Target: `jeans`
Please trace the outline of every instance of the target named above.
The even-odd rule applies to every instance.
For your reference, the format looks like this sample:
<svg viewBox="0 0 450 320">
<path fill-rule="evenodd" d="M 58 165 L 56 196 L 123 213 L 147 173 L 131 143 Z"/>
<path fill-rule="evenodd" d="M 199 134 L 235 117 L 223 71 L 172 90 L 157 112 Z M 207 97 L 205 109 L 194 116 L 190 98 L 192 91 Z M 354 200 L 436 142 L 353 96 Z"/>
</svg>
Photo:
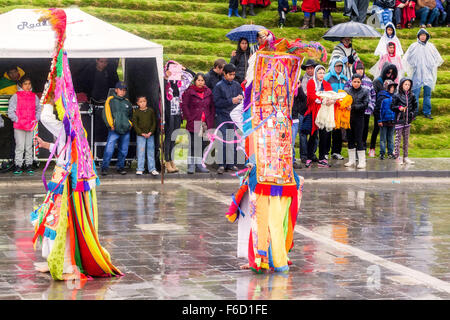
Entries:
<svg viewBox="0 0 450 320">
<path fill-rule="evenodd" d="M 299 122 L 293 122 L 292 125 L 292 140 L 293 158 L 294 163 L 295 161 L 295 145 L 297 134 L 298 133 L 300 124 L 300 119 Z M 304 116 L 300 116 L 298 117 L 302 117 Z"/>
<path fill-rule="evenodd" d="M 155 165 L 155 158 L 154 154 L 155 149 L 154 144 L 154 137 L 152 134 L 149 138 L 145 138 L 142 136 L 137 136 L 137 163 L 137 171 L 145 171 L 145 166 L 146 152 L 147 154 L 147 166 L 149 172 L 156 170 Z"/>
<path fill-rule="evenodd" d="M 431 88 L 427 86 L 423 86 L 423 114 L 426 115 L 431 115 Z M 417 103 L 416 114 L 417 116 L 419 112 L 419 100 L 420 92 L 422 87 L 419 87 L 412 90 L 414 95 L 415 95 Z"/>
<path fill-rule="evenodd" d="M 387 9 L 374 5 L 373 6 L 373 11 L 374 9 L 379 19 L 381 26 L 383 29 L 388 22 L 392 22 L 393 12 L 393 10 L 392 9 L 386 8 Z"/>
<path fill-rule="evenodd" d="M 222 160 L 221 164 L 219 159 L 218 165 L 226 168 L 230 168 L 237 164 L 237 143 L 223 143 L 221 142 L 223 146 Z M 226 141 L 231 141 L 236 139 L 234 132 L 235 128 L 234 124 L 226 123 L 219 129 L 222 135 L 222 139 Z M 228 149 L 228 154 L 227 152 Z"/>
<path fill-rule="evenodd" d="M 383 125 L 383 127 L 380 127 L 380 155 L 383 156 L 385 155 L 386 147 L 386 141 L 387 143 L 388 155 L 393 155 L 394 149 L 394 126 L 387 126 Z"/>
<path fill-rule="evenodd" d="M 118 142 L 118 158 L 116 166 L 118 169 L 122 169 L 124 166 L 126 156 L 128 152 L 129 143 L 130 139 L 130 132 L 123 134 L 119 134 L 114 131 L 110 130 L 108 134 L 107 142 L 103 156 L 102 166 L 102 170 L 108 170 L 109 166 L 114 150 L 116 142 Z"/>
<path fill-rule="evenodd" d="M 439 16 L 439 10 L 436 6 L 434 9 L 431 9 L 427 7 L 422 7 L 422 8 L 416 11 L 416 16 L 420 17 L 420 25 L 433 24 L 435 19 Z M 430 12 L 431 10 L 431 14 L 429 14 Z"/>
<path fill-rule="evenodd" d="M 439 14 L 437 21 L 437 24 L 446 24 L 447 18 L 447 12 L 443 11 Z"/>
</svg>

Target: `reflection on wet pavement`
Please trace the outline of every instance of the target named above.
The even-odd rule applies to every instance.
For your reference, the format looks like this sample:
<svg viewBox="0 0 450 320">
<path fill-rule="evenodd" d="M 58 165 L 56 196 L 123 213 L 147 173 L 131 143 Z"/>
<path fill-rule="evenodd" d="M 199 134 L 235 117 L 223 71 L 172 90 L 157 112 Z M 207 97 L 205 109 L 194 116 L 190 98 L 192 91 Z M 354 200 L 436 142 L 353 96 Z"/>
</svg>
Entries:
<svg viewBox="0 0 450 320">
<path fill-rule="evenodd" d="M 32 229 L 29 220 L 30 209 L 42 200 L 42 188 L 36 187 L 14 191 L 2 189 L 0 195 L 0 299 L 278 299 L 450 299 L 450 200 L 448 196 L 448 184 L 427 183 L 423 180 L 403 180 L 398 183 L 388 183 L 372 181 L 336 184 L 336 180 L 316 182 L 306 180 L 293 251 L 289 254 L 293 264 L 288 274 L 269 273 L 258 275 L 238 267 L 246 261 L 236 258 L 237 236 L 237 225 L 228 223 L 224 216 L 230 195 L 236 190 L 236 183 L 195 181 L 182 180 L 182 183 L 101 186 L 98 191 L 100 218 L 99 231 L 101 244 L 111 253 L 113 261 L 126 275 L 120 278 L 98 279 L 91 281 L 55 282 L 48 274 L 35 273 L 33 263 L 42 261 L 39 248 L 35 253 L 31 245 Z"/>
</svg>

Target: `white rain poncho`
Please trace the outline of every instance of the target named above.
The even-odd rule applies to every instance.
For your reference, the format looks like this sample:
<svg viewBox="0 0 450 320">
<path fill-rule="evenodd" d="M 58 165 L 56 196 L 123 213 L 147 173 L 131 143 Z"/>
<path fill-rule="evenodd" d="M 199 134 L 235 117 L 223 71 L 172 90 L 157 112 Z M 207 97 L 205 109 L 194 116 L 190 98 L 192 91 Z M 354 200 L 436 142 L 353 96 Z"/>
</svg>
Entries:
<svg viewBox="0 0 450 320">
<path fill-rule="evenodd" d="M 414 85 L 413 89 L 424 86 L 427 86 L 434 90 L 437 79 L 437 69 L 444 61 L 435 46 L 427 40 L 429 40 L 430 36 L 426 30 L 422 28 L 419 31 L 417 35 L 418 41 L 410 45 L 403 58 L 403 65 L 408 75 L 412 80 Z M 421 42 L 419 39 L 420 34 L 426 34 L 427 38 L 425 42 Z"/>
<path fill-rule="evenodd" d="M 383 35 L 380 39 L 377 47 L 375 50 L 374 55 L 381 56 L 387 53 L 387 46 L 389 42 L 394 42 L 396 46 L 396 52 L 398 56 L 402 56 L 404 53 L 400 41 L 396 35 L 396 31 L 395 27 L 393 23 L 390 22 L 386 25 L 385 30 Z M 390 37 L 386 31 L 388 27 L 392 28 L 393 29 L 393 33 Z"/>
<path fill-rule="evenodd" d="M 398 52 L 396 43 L 393 41 L 389 41 L 388 43 L 393 43 L 394 45 L 394 54 L 389 54 L 386 50 L 386 53 L 380 56 L 380 58 L 377 62 L 369 71 L 373 76 L 374 78 L 375 79 L 379 77 L 381 73 L 383 67 L 386 62 L 393 64 L 397 67 L 398 75 L 398 77 L 394 80 L 397 84 L 402 77 L 403 79 L 404 73 L 404 69 L 402 63 L 402 59 L 399 53 Z"/>
</svg>

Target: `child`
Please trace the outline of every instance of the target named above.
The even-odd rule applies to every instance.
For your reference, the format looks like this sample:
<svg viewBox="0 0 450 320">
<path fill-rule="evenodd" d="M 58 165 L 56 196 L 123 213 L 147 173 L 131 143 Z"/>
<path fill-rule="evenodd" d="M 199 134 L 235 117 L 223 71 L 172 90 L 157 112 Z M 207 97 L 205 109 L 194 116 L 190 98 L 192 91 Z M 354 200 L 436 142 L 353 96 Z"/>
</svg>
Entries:
<svg viewBox="0 0 450 320">
<path fill-rule="evenodd" d="M 315 13 L 319 11 L 320 11 L 320 4 L 319 0 L 304 0 L 301 9 L 304 13 L 304 25 L 299 29 L 308 29 L 309 27 L 314 28 L 315 26 Z"/>
<path fill-rule="evenodd" d="M 368 135 L 370 117 L 374 111 L 376 99 L 376 94 L 373 85 L 372 81 L 365 73 L 365 69 L 364 64 L 359 59 L 353 66 L 353 72 L 361 75 L 362 76 L 361 83 L 362 87 L 368 90 L 369 94 L 369 102 L 365 111 L 364 122 L 363 136 L 362 137 L 365 150 L 367 146 L 366 143 Z M 375 157 L 375 149 L 369 149 L 369 157 Z M 352 82 L 350 79 L 345 86 L 345 90 L 352 86 Z"/>
<path fill-rule="evenodd" d="M 104 121 L 109 131 L 103 156 L 102 167 L 102 175 L 107 175 L 109 166 L 114 150 L 116 142 L 118 142 L 118 149 L 117 172 L 123 175 L 127 173 L 124 168 L 126 155 L 127 155 L 129 146 L 132 114 L 132 105 L 126 97 L 127 87 L 123 80 L 116 83 L 114 94 L 106 100 L 102 115 Z"/>
<path fill-rule="evenodd" d="M 239 13 L 238 12 L 239 0 L 229 0 L 229 6 L 228 17 L 231 17 L 233 13 L 234 13 L 236 17 L 240 17 Z"/>
<path fill-rule="evenodd" d="M 403 59 L 403 64 L 414 85 L 412 89 L 417 101 L 416 115 L 418 114 L 419 106 L 419 98 L 420 92 L 423 86 L 423 113 L 425 118 L 432 119 L 431 112 L 431 93 L 436 84 L 437 76 L 437 69 L 444 61 L 435 46 L 429 41 L 430 35 L 425 29 L 420 29 L 417 35 L 418 41 L 410 45 Z"/>
<path fill-rule="evenodd" d="M 147 151 L 147 161 L 148 171 L 154 176 L 159 174 L 155 167 L 154 146 L 154 134 L 156 127 L 156 118 L 154 110 L 147 107 L 147 100 L 145 96 L 139 96 L 137 99 L 137 104 L 140 108 L 133 112 L 132 122 L 136 133 L 137 145 L 137 157 L 138 161 L 136 175 L 142 175 L 145 167 L 145 155 Z"/>
<path fill-rule="evenodd" d="M 380 57 L 387 53 L 387 46 L 389 42 L 394 42 L 396 46 L 396 51 L 398 55 L 398 56 L 402 56 L 404 54 L 400 41 L 396 35 L 396 30 L 393 23 L 388 23 L 385 28 L 385 31 L 383 35 L 380 39 L 376 49 L 375 50 L 374 55 L 380 56 Z"/>
<path fill-rule="evenodd" d="M 32 92 L 32 86 L 30 78 L 26 76 L 21 78 L 19 91 L 12 96 L 9 101 L 8 116 L 13 123 L 16 148 L 15 149 L 15 167 L 14 174 L 19 175 L 23 172 L 22 167 L 25 161 L 25 171 L 31 175 L 35 173 L 32 168 L 33 156 L 33 130 L 36 124 L 39 120 L 41 106 L 39 99 L 36 94 Z"/>
<path fill-rule="evenodd" d="M 380 114 L 378 122 L 378 126 L 380 127 L 380 160 L 383 160 L 385 158 L 386 146 L 386 140 L 387 142 L 388 156 L 390 159 L 394 158 L 393 149 L 393 139 L 395 119 L 395 114 L 391 108 L 393 95 L 397 86 L 395 82 L 391 80 L 386 80 L 384 83 L 385 90 L 379 91 L 377 98 L 377 103 L 380 104 Z"/>
<path fill-rule="evenodd" d="M 397 71 L 398 73 L 397 78 L 394 80 L 397 84 L 399 78 L 402 78 L 403 74 L 402 60 L 399 54 L 397 53 L 396 46 L 395 42 L 391 41 L 387 43 L 387 53 L 384 54 L 380 56 L 380 58 L 376 64 L 369 70 L 370 72 L 374 77 L 374 78 L 378 78 L 384 65 L 384 63 L 388 62 L 395 65 L 397 67 Z"/>
<path fill-rule="evenodd" d="M 350 121 L 350 129 L 347 129 L 349 162 L 343 164 L 347 167 L 353 166 L 356 162 L 356 152 L 358 156 L 358 169 L 364 169 L 366 165 L 365 147 L 363 143 L 364 117 L 366 109 L 369 103 L 369 91 L 361 86 L 362 82 L 362 76 L 356 72 L 352 77 L 352 86 L 346 90 L 348 94 L 352 96 L 353 102 L 351 106 Z"/>
<path fill-rule="evenodd" d="M 285 26 L 286 20 L 286 15 L 289 11 L 289 5 L 288 0 L 278 0 L 278 5 L 279 21 L 278 25 L 281 29 L 282 28 Z"/>
<path fill-rule="evenodd" d="M 415 119 L 415 110 L 417 105 L 415 97 L 411 90 L 413 83 L 410 78 L 403 78 L 400 82 L 398 92 L 394 95 L 391 108 L 395 113 L 396 124 L 395 125 L 395 148 L 394 155 L 398 164 L 401 160 L 400 156 L 399 158 L 401 138 L 403 135 L 403 164 L 411 164 L 415 163 L 408 158 L 408 146 L 411 122 Z"/>
</svg>

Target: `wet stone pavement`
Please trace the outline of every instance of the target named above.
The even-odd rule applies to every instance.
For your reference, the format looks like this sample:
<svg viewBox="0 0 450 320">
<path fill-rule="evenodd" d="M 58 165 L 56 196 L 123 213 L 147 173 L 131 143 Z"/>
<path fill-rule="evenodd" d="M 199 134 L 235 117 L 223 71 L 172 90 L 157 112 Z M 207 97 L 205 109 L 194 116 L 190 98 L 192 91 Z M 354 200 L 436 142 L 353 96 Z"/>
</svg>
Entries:
<svg viewBox="0 0 450 320">
<path fill-rule="evenodd" d="M 450 299 L 450 201 L 448 194 L 450 183 L 449 179 L 435 180 L 425 179 L 390 181 L 357 180 L 342 182 L 338 180 L 306 181 L 295 236 L 295 245 L 290 257 L 293 263 L 288 274 L 268 273 L 260 275 L 238 267 L 247 261 L 236 258 L 237 236 L 237 224 L 230 224 L 224 216 L 232 193 L 236 191 L 237 181 L 183 180 L 165 183 L 133 181 L 129 183 L 111 184 L 105 183 L 98 188 L 100 243 L 110 252 L 114 264 L 125 273 L 124 277 L 93 280 L 81 283 L 53 281 L 49 275 L 36 272 L 32 263 L 43 261 L 39 249 L 34 252 L 31 241 L 33 233 L 29 218 L 30 210 L 41 202 L 44 192 L 41 186 L 17 186 L 13 188 L 0 188 L 0 299 L 192 299 L 196 300 L 221 299 Z"/>
</svg>

